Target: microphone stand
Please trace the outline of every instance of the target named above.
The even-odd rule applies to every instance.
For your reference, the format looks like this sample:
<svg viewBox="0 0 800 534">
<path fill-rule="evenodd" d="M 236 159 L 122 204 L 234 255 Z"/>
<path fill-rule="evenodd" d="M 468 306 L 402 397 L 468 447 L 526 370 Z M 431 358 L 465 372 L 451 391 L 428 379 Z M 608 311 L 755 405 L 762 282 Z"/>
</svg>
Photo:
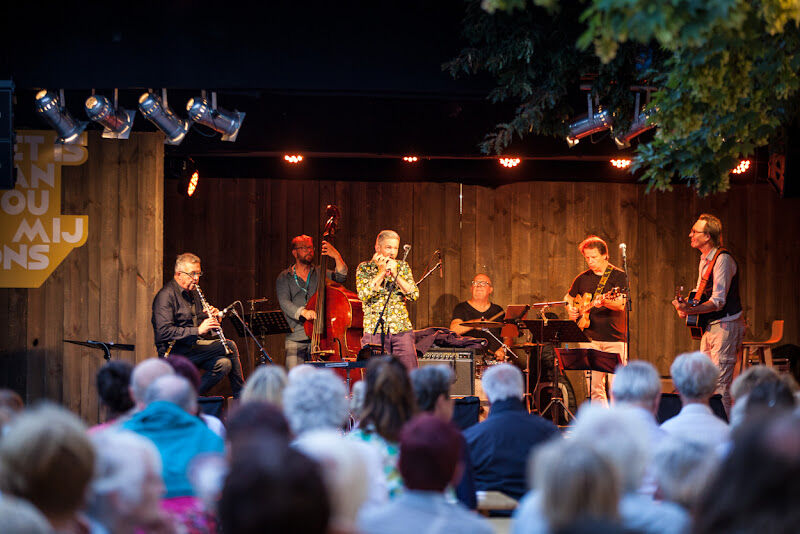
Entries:
<svg viewBox="0 0 800 534">
<path fill-rule="evenodd" d="M 442 266 L 442 261 L 443 260 L 439 259 L 436 264 L 427 271 L 419 280 L 415 282 L 418 287 L 428 276 L 429 276 L 439 268 Z"/>
<path fill-rule="evenodd" d="M 387 286 L 387 295 L 373 333 L 374 336 L 380 326 L 381 330 L 381 355 L 386 355 L 385 344 L 385 340 L 386 332 L 384 316 L 391 296 L 396 288 L 396 281 L 399 274 L 400 266 L 398 262 L 397 271 Z M 402 262 L 406 261 L 410 249 L 410 245 L 406 250 L 405 248 Z"/>
<path fill-rule="evenodd" d="M 270 363 L 274 363 L 273 361 L 264 348 L 260 343 L 247 324 L 239 315 L 236 309 L 232 309 L 232 314 L 240 321 L 244 328 L 246 334 L 254 341 L 256 345 L 259 349 L 261 356 L 259 362 L 260 365 L 266 364 L 267 359 Z"/>
<path fill-rule="evenodd" d="M 626 281 L 625 295 L 626 307 L 625 319 L 626 329 L 625 353 L 626 365 L 629 357 L 630 333 L 630 314 L 632 310 L 632 303 L 630 285 L 630 278 L 628 273 L 627 260 L 627 255 L 625 252 L 622 256 L 623 264 L 623 270 L 625 271 Z"/>
</svg>

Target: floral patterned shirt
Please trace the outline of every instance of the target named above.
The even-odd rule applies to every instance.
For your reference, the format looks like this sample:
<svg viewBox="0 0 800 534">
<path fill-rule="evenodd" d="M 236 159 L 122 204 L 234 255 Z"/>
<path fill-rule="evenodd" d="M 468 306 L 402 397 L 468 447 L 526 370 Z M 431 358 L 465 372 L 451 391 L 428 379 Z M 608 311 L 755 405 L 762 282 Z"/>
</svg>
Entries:
<svg viewBox="0 0 800 534">
<path fill-rule="evenodd" d="M 377 452 L 380 459 L 382 474 L 385 478 L 385 486 L 388 492 L 389 500 L 402 493 L 404 489 L 403 481 L 398 468 L 399 454 L 399 444 L 395 442 L 391 442 L 385 439 L 376 432 L 374 426 L 370 425 L 367 429 L 358 428 L 352 431 L 347 437 L 352 440 L 362 442 L 371 447 Z"/>
<path fill-rule="evenodd" d="M 378 265 L 371 261 L 360 263 L 357 269 L 356 276 L 356 285 L 359 298 L 363 304 L 363 322 L 364 332 L 372 335 L 387 296 L 386 286 L 389 282 L 389 275 L 384 279 L 384 283 L 377 289 L 373 288 L 370 283 L 378 275 Z M 419 296 L 419 290 L 414 281 L 411 269 L 408 263 L 398 260 L 398 276 L 414 288 L 410 293 L 404 294 L 399 287 L 394 291 L 389 299 L 384 318 L 387 333 L 396 334 L 413 330 L 405 304 L 406 300 L 416 301 Z"/>
</svg>

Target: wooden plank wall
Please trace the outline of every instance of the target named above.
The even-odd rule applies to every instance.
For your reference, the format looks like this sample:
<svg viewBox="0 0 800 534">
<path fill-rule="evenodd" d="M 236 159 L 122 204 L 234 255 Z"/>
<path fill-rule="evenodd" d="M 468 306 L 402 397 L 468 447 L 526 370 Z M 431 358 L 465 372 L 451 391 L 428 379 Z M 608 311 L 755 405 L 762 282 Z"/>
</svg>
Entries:
<svg viewBox="0 0 800 534">
<path fill-rule="evenodd" d="M 62 167 L 62 214 L 88 214 L 89 234 L 85 245 L 72 251 L 46 282 L 38 289 L 0 289 L 0 315 L 9 325 L 10 336 L 3 341 L 3 357 L 12 357 L 15 366 L 3 365 L 2 383 L 23 392 L 29 401 L 43 397 L 62 403 L 91 423 L 98 421 L 100 416 L 94 377 L 103 360 L 100 351 L 63 343 L 62 339 L 99 340 L 136 344 L 136 352 L 115 352 L 113 356 L 135 363 L 153 355 L 153 335 L 150 321 L 152 297 L 162 284 L 163 236 L 163 135 L 148 133 L 134 133 L 125 141 L 103 140 L 97 131 L 89 135 L 89 161 L 78 167 Z"/>
<path fill-rule="evenodd" d="M 381 183 L 202 178 L 194 198 L 180 197 L 173 182 L 167 182 L 165 197 L 164 280 L 171 276 L 175 254 L 189 250 L 203 258 L 204 290 L 212 303 L 220 308 L 234 301 L 266 296 L 274 300 L 264 308 L 276 308 L 274 282 L 279 272 L 292 263 L 287 244 L 293 236 L 304 233 L 317 239 L 325 204 L 336 203 L 343 215 L 336 243 L 354 273 L 357 264 L 372 255 L 375 235 L 383 228 L 397 229 L 403 243 L 413 243 L 410 259 L 416 278 L 421 276 L 434 249 L 442 249 L 445 257 L 444 277 L 435 274 L 423 284 L 419 301 L 410 307 L 415 328 L 448 324 L 453 305 L 469 296 L 469 283 L 476 272 L 486 272 L 494 279 L 494 300 L 502 304 L 561 299 L 574 277 L 585 268 L 576 246 L 587 234 L 598 234 L 609 242 L 612 263 L 619 263 L 618 243 L 627 243 L 635 312 L 631 316 L 632 356 L 653 362 L 666 375 L 676 354 L 696 347 L 669 305 L 678 283 L 690 288 L 695 282 L 698 253 L 688 246 L 688 231 L 699 213 L 710 211 L 723 219 L 726 244 L 735 254 L 742 269 L 742 292 L 752 337 L 768 338 L 770 320 L 781 317 L 787 321 L 784 342 L 799 344 L 800 281 L 789 270 L 800 261 L 800 250 L 785 238 L 800 232 L 800 199 L 782 200 L 766 185 L 735 186 L 726 194 L 702 200 L 683 187 L 669 193 L 646 194 L 643 185 L 627 184 L 529 182 L 491 188 L 433 183 Z M 283 336 L 271 336 L 265 346 L 276 361 L 283 361 Z M 242 344 L 229 324 L 225 332 Z M 244 358 L 243 365 L 249 370 L 253 363 Z M 345 285 L 354 290 L 352 275 Z"/>
</svg>

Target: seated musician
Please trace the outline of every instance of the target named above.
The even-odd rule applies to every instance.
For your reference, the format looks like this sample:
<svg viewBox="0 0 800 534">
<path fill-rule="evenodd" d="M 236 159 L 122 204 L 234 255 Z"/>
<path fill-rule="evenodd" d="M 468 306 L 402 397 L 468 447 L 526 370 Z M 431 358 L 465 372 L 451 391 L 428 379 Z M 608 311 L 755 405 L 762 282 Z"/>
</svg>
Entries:
<svg viewBox="0 0 800 534">
<path fill-rule="evenodd" d="M 316 319 L 315 309 L 306 309 L 305 305 L 316 292 L 319 278 L 319 269 L 314 264 L 314 249 L 312 237 L 300 234 L 291 240 L 291 253 L 295 260 L 294 264 L 280 273 L 276 282 L 276 292 L 280 306 L 292 331 L 285 338 L 286 366 L 289 369 L 310 359 L 310 340 L 304 329 L 303 321 Z M 335 259 L 335 270 L 328 273 L 332 280 L 339 283 L 344 283 L 349 270 L 340 253 L 328 241 L 322 241 L 321 254 Z"/>
<path fill-rule="evenodd" d="M 505 361 L 506 357 L 505 350 L 495 338 L 501 338 L 502 330 L 501 328 L 489 329 L 495 337 L 482 330 L 462 325 L 461 323 L 474 320 L 483 320 L 502 321 L 504 317 L 503 308 L 497 304 L 490 302 L 490 296 L 493 292 L 492 282 L 487 274 L 477 274 L 471 282 L 471 298 L 456 305 L 453 312 L 450 330 L 460 335 L 486 339 L 488 343 L 487 348 L 487 354 L 499 361 Z M 505 336 L 501 339 L 507 346 L 512 343 L 511 337 Z"/>
<path fill-rule="evenodd" d="M 170 354 L 179 354 L 188 358 L 200 369 L 207 371 L 203 377 L 198 392 L 202 396 L 227 375 L 229 379 L 233 396 L 237 399 L 243 386 L 243 378 L 237 345 L 232 341 L 227 339 L 227 345 L 231 354 L 226 354 L 225 347 L 219 337 L 214 335 L 214 330 L 222 328 L 218 320 L 219 310 L 212 306 L 209 307 L 210 317 L 204 310 L 198 294 L 195 290 L 202 274 L 199 256 L 185 252 L 177 257 L 174 270 L 174 277 L 158 292 L 153 301 L 151 321 L 153 326 L 155 343 L 160 358 Z M 201 336 L 215 336 L 207 339 Z"/>
</svg>

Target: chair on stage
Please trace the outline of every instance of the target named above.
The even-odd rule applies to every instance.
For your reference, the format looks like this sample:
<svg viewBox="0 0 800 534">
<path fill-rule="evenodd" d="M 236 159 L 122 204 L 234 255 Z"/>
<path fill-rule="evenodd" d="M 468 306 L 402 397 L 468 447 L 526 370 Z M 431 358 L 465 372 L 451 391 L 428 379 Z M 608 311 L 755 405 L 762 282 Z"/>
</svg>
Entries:
<svg viewBox="0 0 800 534">
<path fill-rule="evenodd" d="M 787 358 L 783 358 L 773 359 L 772 352 L 772 348 L 783 339 L 784 320 L 773 320 L 771 326 L 771 335 L 769 339 L 762 341 L 743 341 L 742 346 L 740 360 L 741 371 L 743 371 L 752 365 L 757 365 L 761 364 L 776 368 L 779 372 L 785 372 L 789 370 L 789 363 Z"/>
</svg>

